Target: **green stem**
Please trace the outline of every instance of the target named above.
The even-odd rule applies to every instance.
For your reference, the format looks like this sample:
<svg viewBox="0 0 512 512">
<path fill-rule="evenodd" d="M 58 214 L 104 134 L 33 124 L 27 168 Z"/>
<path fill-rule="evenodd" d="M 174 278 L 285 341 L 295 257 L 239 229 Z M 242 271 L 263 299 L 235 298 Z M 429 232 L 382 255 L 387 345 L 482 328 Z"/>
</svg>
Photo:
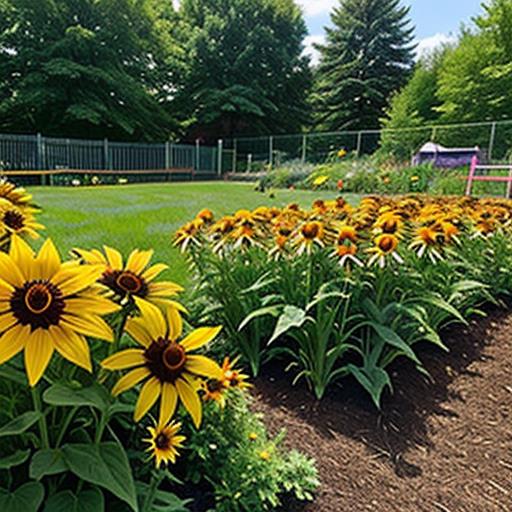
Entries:
<svg viewBox="0 0 512 512">
<path fill-rule="evenodd" d="M 115 333 L 115 337 L 110 349 L 110 355 L 118 351 L 119 349 L 120 341 L 124 332 L 125 327 L 128 317 L 128 313 L 124 311 L 123 312 Z"/>
<path fill-rule="evenodd" d="M 160 471 L 153 472 L 148 491 L 145 498 L 141 511 L 142 512 L 151 512 L 153 504 L 156 492 L 163 478 L 163 476 Z"/>
<path fill-rule="evenodd" d="M 43 413 L 41 405 L 41 401 L 39 391 L 37 387 L 33 387 L 31 390 L 32 398 L 35 412 L 40 414 L 40 417 L 38 421 L 41 439 L 41 447 L 44 449 L 48 449 L 50 446 L 47 426 L 45 417 Z"/>
<path fill-rule="evenodd" d="M 72 407 L 70 411 L 68 413 L 60 431 L 56 442 L 56 447 L 59 447 L 61 444 L 65 434 L 74 416 L 78 409 L 78 407 Z"/>
<path fill-rule="evenodd" d="M 107 417 L 106 413 L 102 412 L 101 414 L 99 423 L 97 429 L 95 433 L 95 444 L 99 444 L 101 441 L 103 434 L 105 428 L 107 423 Z"/>
</svg>

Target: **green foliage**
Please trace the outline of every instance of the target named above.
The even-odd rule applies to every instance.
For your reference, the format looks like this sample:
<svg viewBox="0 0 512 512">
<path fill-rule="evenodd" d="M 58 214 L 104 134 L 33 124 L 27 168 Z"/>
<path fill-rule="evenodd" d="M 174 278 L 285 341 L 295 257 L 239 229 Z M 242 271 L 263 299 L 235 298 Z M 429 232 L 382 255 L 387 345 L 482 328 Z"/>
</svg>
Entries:
<svg viewBox="0 0 512 512">
<path fill-rule="evenodd" d="M 309 115 L 306 99 L 310 81 L 308 59 L 302 55 L 302 42 L 307 32 L 301 11 L 292 0 L 183 0 L 180 6 L 179 13 L 184 29 L 178 34 L 189 62 L 188 68 L 180 84 L 176 102 L 181 113 L 187 116 L 185 124 L 190 127 L 189 133 L 202 136 L 219 137 L 245 133 L 251 134 L 298 131 Z"/>
<path fill-rule="evenodd" d="M 319 47 L 321 58 L 317 73 L 314 100 L 317 111 L 317 125 L 323 129 L 330 131 L 348 129 L 366 129 L 378 127 L 379 121 L 391 93 L 399 89 L 407 79 L 413 62 L 412 29 L 409 24 L 409 8 L 401 6 L 399 0 L 342 0 L 334 10 L 331 17 L 333 27 L 326 28 L 327 43 Z"/>
<path fill-rule="evenodd" d="M 301 500 L 311 500 L 318 483 L 316 471 L 311 460 L 295 451 L 286 451 L 280 447 L 285 432 L 272 439 L 268 438 L 263 424 L 260 418 L 250 411 L 247 399 L 243 394 L 232 391 L 228 397 L 226 408 L 222 409 L 213 404 L 205 409 L 205 426 L 199 431 L 191 430 L 187 436 L 187 443 L 192 449 L 187 463 L 188 471 L 187 478 L 193 482 L 198 482 L 204 479 L 210 483 L 214 492 L 216 512 L 259 512 L 276 509 L 287 494 Z"/>
</svg>

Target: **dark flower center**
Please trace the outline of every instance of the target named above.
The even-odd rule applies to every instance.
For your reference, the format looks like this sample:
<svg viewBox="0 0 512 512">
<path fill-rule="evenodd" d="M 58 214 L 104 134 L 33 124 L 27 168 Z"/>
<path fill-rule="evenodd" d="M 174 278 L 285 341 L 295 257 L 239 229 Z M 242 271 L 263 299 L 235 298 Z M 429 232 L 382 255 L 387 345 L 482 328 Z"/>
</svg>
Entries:
<svg viewBox="0 0 512 512">
<path fill-rule="evenodd" d="M 396 220 L 394 219 L 388 219 L 390 220 L 386 220 L 382 226 L 382 229 L 384 233 L 391 233 L 391 234 L 396 232 L 398 228 L 398 224 Z"/>
<path fill-rule="evenodd" d="M 184 348 L 176 342 L 164 338 L 160 338 L 152 342 L 150 346 L 146 349 L 144 354 L 146 361 L 146 367 L 150 370 L 151 374 L 157 378 L 162 382 L 169 382 L 173 383 L 182 375 L 187 358 Z"/>
<path fill-rule="evenodd" d="M 118 295 L 123 296 L 127 294 L 143 297 L 147 296 L 147 285 L 144 279 L 130 271 L 112 270 L 106 270 L 100 280 L 101 283 L 107 286 Z"/>
<path fill-rule="evenodd" d="M 320 228 L 319 230 L 319 225 L 316 223 L 310 223 L 305 225 L 302 229 L 302 233 L 305 239 L 312 239 L 316 238 L 319 234 Z"/>
<path fill-rule="evenodd" d="M 384 252 L 389 252 L 393 250 L 395 245 L 393 238 L 389 237 L 383 237 L 379 242 L 379 248 Z"/>
<path fill-rule="evenodd" d="M 25 283 L 24 287 L 16 287 L 11 297 L 10 303 L 13 314 L 22 325 L 30 325 L 33 330 L 39 327 L 47 329 L 51 325 L 57 325 L 63 312 L 65 305 L 62 294 L 58 287 L 46 280 L 36 280 Z"/>
<path fill-rule="evenodd" d="M 169 448 L 170 444 L 170 440 L 168 436 L 165 433 L 161 432 L 156 436 L 155 440 L 155 444 L 158 449 L 164 450 Z"/>
<path fill-rule="evenodd" d="M 23 215 L 19 212 L 13 210 L 9 210 L 4 213 L 3 221 L 6 226 L 16 231 L 21 230 L 24 226 L 24 219 Z"/>
</svg>

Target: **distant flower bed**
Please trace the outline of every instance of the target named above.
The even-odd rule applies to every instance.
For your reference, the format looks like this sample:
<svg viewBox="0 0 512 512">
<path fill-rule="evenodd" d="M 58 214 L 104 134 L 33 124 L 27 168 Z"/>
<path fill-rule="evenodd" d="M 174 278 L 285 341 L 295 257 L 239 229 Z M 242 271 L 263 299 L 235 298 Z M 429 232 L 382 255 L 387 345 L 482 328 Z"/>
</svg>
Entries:
<svg viewBox="0 0 512 512">
<path fill-rule="evenodd" d="M 282 209 L 262 207 L 252 211 L 242 210 L 217 220 L 209 210 L 204 210 L 176 233 L 175 244 L 188 254 L 204 300 L 205 316 L 224 325 L 229 342 L 228 350 L 240 354 L 256 375 L 263 361 L 278 359 L 291 369 L 295 379 L 304 378 L 319 399 L 333 383 L 347 376 L 355 378 L 379 406 L 384 388 L 392 389 L 389 367 L 396 359 L 409 358 L 422 373 L 428 371 L 418 358 L 416 347 L 419 342 L 430 342 L 447 351 L 440 337 L 441 328 L 453 322 L 462 323 L 484 303 L 495 301 L 512 292 L 512 244 L 509 236 L 512 226 L 512 202 L 507 200 L 419 196 L 386 197 L 370 196 L 363 199 L 358 207 L 352 207 L 341 197 L 333 201 L 317 201 L 306 211 L 293 204 Z"/>
</svg>

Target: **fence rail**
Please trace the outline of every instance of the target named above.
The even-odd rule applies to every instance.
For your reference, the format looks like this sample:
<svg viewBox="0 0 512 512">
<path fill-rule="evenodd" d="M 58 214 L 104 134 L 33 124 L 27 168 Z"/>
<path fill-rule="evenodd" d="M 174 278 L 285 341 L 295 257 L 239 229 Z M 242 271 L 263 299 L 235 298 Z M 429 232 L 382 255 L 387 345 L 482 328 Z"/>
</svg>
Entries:
<svg viewBox="0 0 512 512">
<path fill-rule="evenodd" d="M 172 142 L 154 143 L 113 142 L 106 140 L 86 140 L 45 137 L 40 134 L 34 135 L 22 135 L 0 134 L 0 174 L 15 176 L 41 176 L 41 182 L 45 183 L 44 176 L 51 176 L 94 173 L 105 175 L 139 175 L 145 177 L 152 175 L 187 175 L 193 178 L 216 178 L 231 170 L 230 165 L 233 161 L 232 150 L 222 148 L 222 142 L 215 146 L 204 146 L 197 141 L 195 145 L 179 144 Z"/>
<path fill-rule="evenodd" d="M 311 132 L 289 135 L 274 135 L 254 137 L 238 137 L 225 140 L 224 147 L 232 150 L 234 154 L 233 166 L 238 172 L 259 171 L 265 166 L 277 166 L 292 160 L 314 164 L 323 162 L 332 154 L 341 149 L 359 156 L 370 154 L 381 148 L 387 153 L 393 154 L 402 159 L 410 159 L 425 142 L 433 142 L 450 147 L 472 147 L 479 146 L 488 161 L 501 161 L 510 159 L 512 152 L 512 120 L 500 120 L 458 124 L 430 125 L 391 129 L 329 132 Z"/>
</svg>

